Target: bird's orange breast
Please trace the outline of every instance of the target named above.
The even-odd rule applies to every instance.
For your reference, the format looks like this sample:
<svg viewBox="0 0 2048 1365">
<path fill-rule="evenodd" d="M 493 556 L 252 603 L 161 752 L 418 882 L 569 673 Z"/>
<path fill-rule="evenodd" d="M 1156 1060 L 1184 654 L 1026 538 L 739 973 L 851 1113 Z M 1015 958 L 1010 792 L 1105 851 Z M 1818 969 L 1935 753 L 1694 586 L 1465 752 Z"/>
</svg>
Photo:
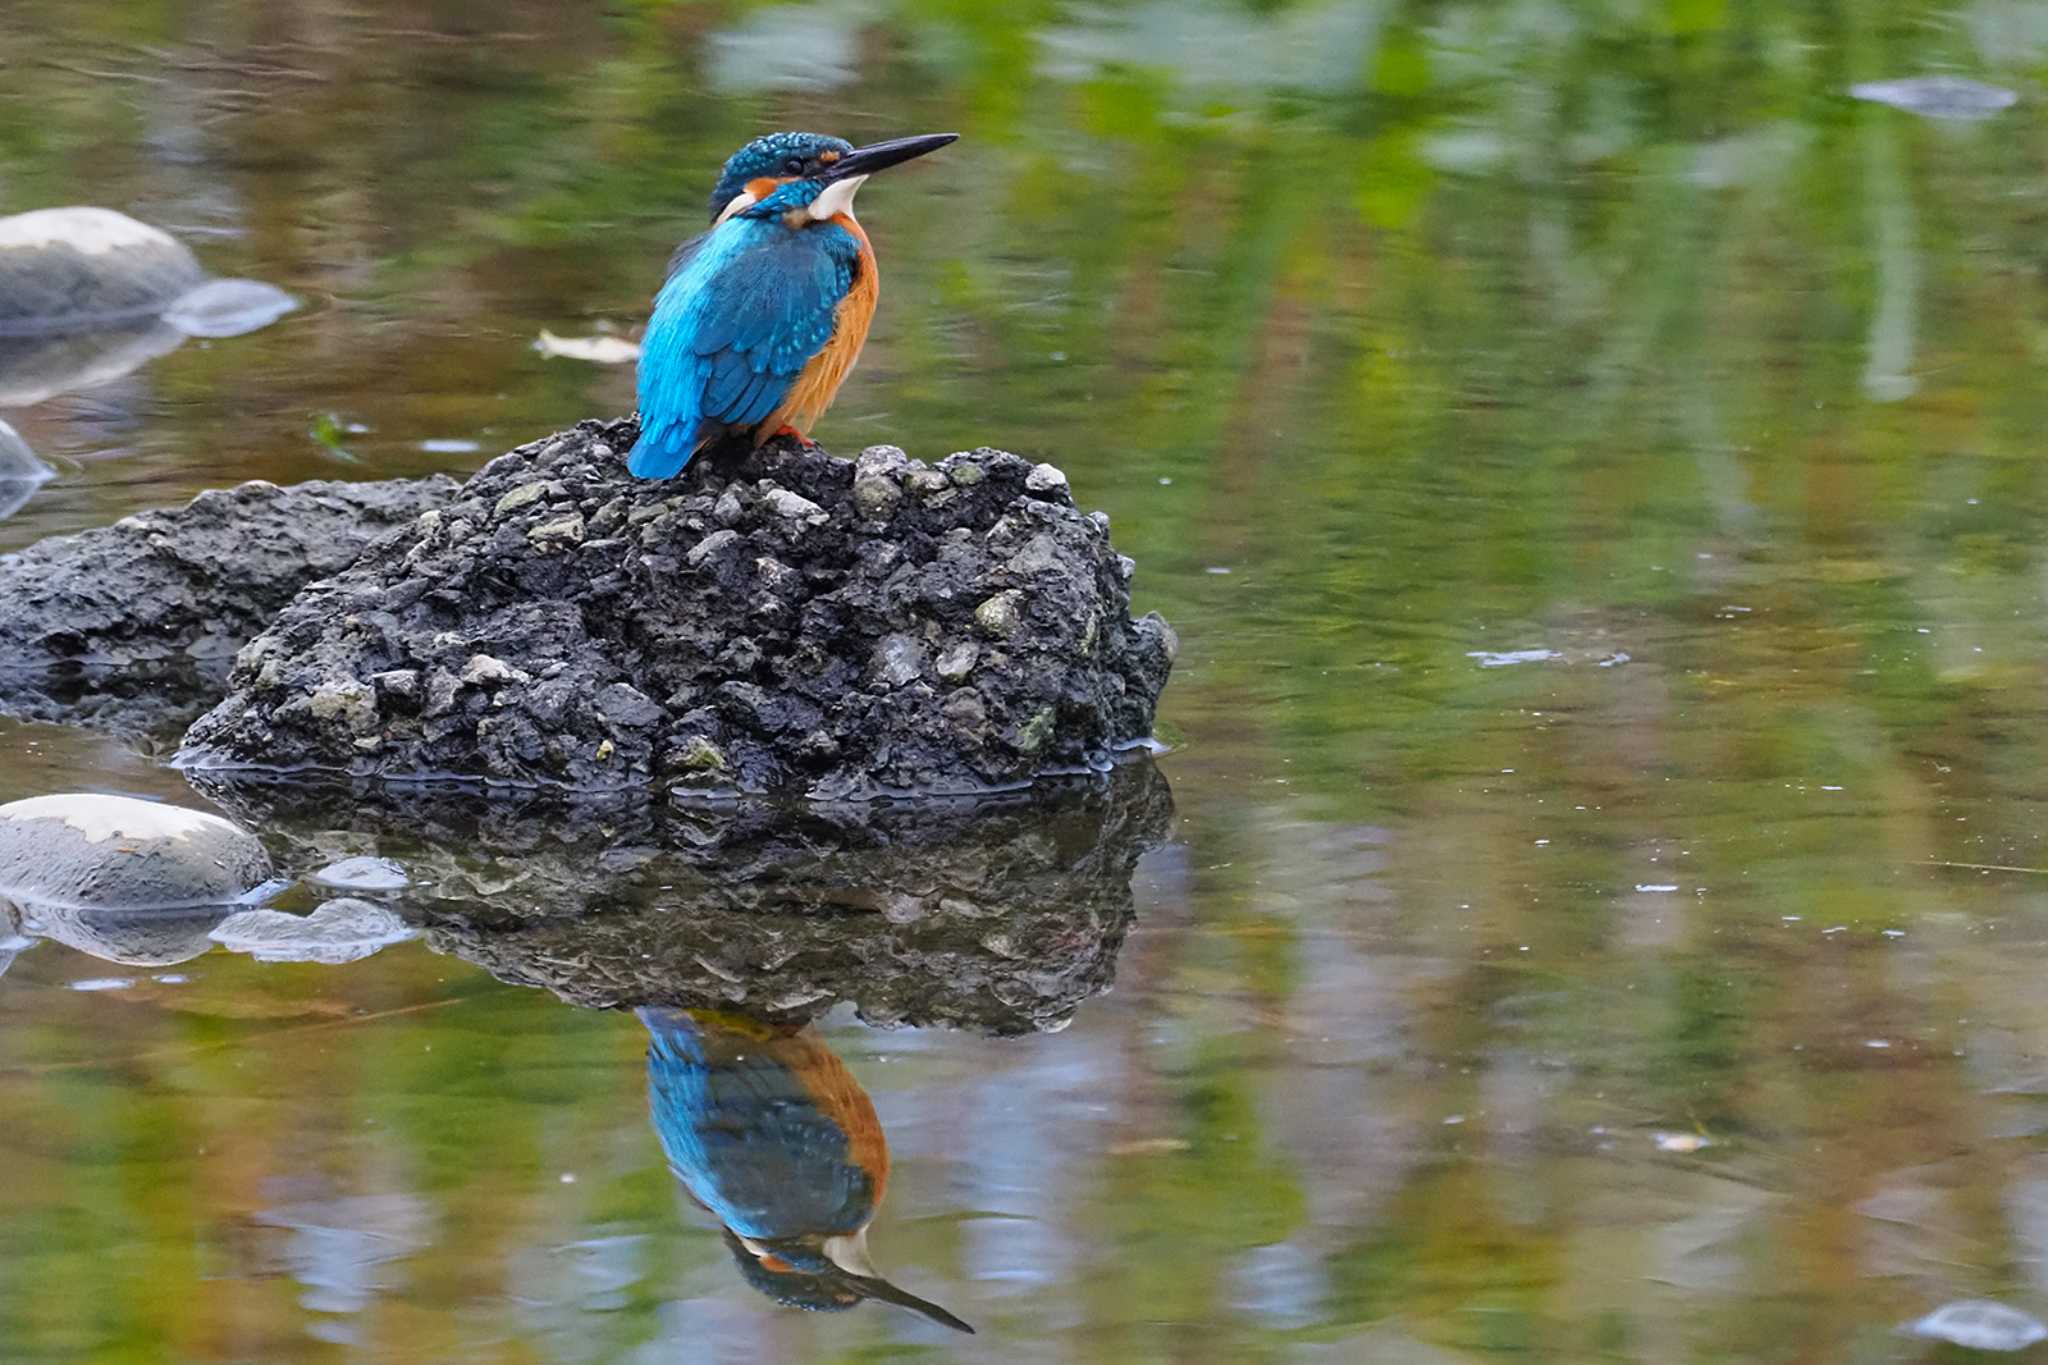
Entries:
<svg viewBox="0 0 2048 1365">
<path fill-rule="evenodd" d="M 828 221 L 852 234 L 859 244 L 859 264 L 847 296 L 836 306 L 834 331 L 824 347 L 800 370 L 781 406 L 756 429 L 756 439 L 761 442 L 786 426 L 805 436 L 831 404 L 861 354 L 879 299 L 878 267 L 870 241 L 857 221 L 849 214 L 839 214 Z"/>
</svg>

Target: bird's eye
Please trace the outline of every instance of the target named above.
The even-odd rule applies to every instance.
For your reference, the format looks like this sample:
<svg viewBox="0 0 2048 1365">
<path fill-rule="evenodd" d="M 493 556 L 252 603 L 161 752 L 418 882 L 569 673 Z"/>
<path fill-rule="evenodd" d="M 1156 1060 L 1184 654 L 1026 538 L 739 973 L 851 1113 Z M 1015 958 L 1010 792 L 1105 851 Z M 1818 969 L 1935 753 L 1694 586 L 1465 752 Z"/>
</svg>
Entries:
<svg viewBox="0 0 2048 1365">
<path fill-rule="evenodd" d="M 784 160 L 784 169 L 792 174 L 800 174 L 805 166 L 802 157 L 792 156 Z"/>
</svg>

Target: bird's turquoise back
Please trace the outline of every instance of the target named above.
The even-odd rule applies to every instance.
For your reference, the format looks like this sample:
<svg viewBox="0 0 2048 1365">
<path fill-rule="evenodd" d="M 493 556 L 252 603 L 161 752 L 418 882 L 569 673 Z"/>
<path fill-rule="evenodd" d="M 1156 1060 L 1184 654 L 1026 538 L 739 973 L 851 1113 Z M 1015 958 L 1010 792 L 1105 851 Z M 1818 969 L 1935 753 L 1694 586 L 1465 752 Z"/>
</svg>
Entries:
<svg viewBox="0 0 2048 1365">
<path fill-rule="evenodd" d="M 856 1232 L 873 1217 L 885 1176 L 860 1165 L 857 1139 L 831 1101 L 844 1066 L 818 1041 L 805 1037 L 767 1037 L 721 1028 L 715 1018 L 648 1007 L 638 1011 L 649 1032 L 648 1066 L 652 1120 L 671 1167 L 695 1198 L 738 1235 L 773 1240 Z"/>
<path fill-rule="evenodd" d="M 659 294 L 645 335 L 639 373 L 641 435 L 628 463 L 633 474 L 648 479 L 678 474 L 702 444 L 724 432 L 761 424 L 782 403 L 800 372 L 833 335 L 838 305 L 848 294 L 860 265 L 861 245 L 854 235 L 833 223 L 789 228 L 782 215 L 806 207 L 819 187 L 797 181 L 720 224 L 684 252 Z"/>
</svg>

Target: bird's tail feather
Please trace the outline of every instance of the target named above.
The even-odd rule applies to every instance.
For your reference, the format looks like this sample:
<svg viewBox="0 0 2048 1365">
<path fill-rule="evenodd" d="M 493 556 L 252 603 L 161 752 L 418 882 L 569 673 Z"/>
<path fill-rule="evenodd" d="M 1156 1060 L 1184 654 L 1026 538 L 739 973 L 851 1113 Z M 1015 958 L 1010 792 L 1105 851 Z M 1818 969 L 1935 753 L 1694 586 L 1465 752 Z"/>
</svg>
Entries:
<svg viewBox="0 0 2048 1365">
<path fill-rule="evenodd" d="M 671 423 L 658 426 L 645 426 L 639 439 L 629 456 L 628 467 L 631 474 L 642 479 L 665 479 L 678 474 L 689 462 L 695 452 L 696 443 L 687 436 L 678 424 Z"/>
</svg>

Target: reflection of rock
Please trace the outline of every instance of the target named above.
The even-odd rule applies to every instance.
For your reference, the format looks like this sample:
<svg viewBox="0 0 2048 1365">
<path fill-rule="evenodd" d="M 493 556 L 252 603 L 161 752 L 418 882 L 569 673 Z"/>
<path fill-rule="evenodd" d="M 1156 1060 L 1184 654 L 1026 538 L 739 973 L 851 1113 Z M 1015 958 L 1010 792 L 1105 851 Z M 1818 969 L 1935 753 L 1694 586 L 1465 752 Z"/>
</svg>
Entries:
<svg viewBox="0 0 2048 1365">
<path fill-rule="evenodd" d="M 174 910 L 128 910 L 82 909 L 0 901 L 0 925 L 11 921 L 15 930 L 30 939 L 47 938 L 104 961 L 130 965 L 169 965 L 193 959 L 215 947 L 210 932 L 232 909 L 222 905 Z"/>
<path fill-rule="evenodd" d="M 0 807 L 0 896 L 41 905 L 131 910 L 227 905 L 257 888 L 271 877 L 271 864 L 260 841 L 217 815 L 126 797 L 97 794 L 61 794 L 18 801 Z"/>
<path fill-rule="evenodd" d="M 1106 762 L 1114 748 L 1148 736 L 1174 644 L 1163 621 L 1128 617 L 1130 563 L 1111 550 L 1104 520 L 1081 514 L 1057 471 L 994 450 L 957 455 L 931 468 L 882 446 L 853 465 L 790 443 L 703 457 L 680 479 L 650 483 L 626 475 L 622 454 L 636 436 L 632 424 L 586 424 L 493 461 L 413 535 L 383 542 L 346 571 L 305 591 L 238 660 L 231 696 L 187 734 L 183 763 L 230 770 L 317 766 L 391 779 L 452 776 L 589 791 L 671 787 L 710 791 L 798 790 L 823 801 L 989 789 Z"/>
<path fill-rule="evenodd" d="M 258 329 L 297 307 L 296 299 L 268 284 L 245 280 L 210 280 L 190 250 L 164 232 L 107 209 L 63 207 L 0 218 L 0 406 L 29 406 L 55 395 L 108 382 L 179 346 L 187 336 L 227 337 Z"/>
<path fill-rule="evenodd" d="M 28 407 L 63 393 L 82 390 L 115 380 L 155 358 L 176 349 L 185 339 L 185 334 L 158 319 L 89 332 L 19 337 L 0 335 L 0 407 Z"/>
<path fill-rule="evenodd" d="M 142 512 L 109 527 L 45 540 L 0 560 L 0 711 L 9 708 L 10 677 L 69 661 L 115 667 L 175 660 L 219 658 L 232 653 L 306 582 L 346 566 L 375 538 L 445 500 L 456 486 L 451 479 L 436 478 L 373 483 L 314 482 L 283 489 L 260 481 L 202 494 L 185 507 Z"/>
<path fill-rule="evenodd" d="M 375 805 L 345 787 L 318 795 L 301 786 L 212 788 L 201 774 L 195 780 L 287 847 L 288 865 L 313 868 L 348 854 L 376 853 L 404 863 L 415 884 L 398 899 L 410 919 L 425 921 L 429 946 L 464 957 L 515 983 L 543 986 L 575 1005 L 738 1009 L 777 1022 L 805 1021 L 846 1000 L 873 1024 L 944 1024 L 1006 1035 L 1062 1027 L 1082 1001 L 1106 988 L 1132 911 L 1131 874 L 1138 857 L 1165 836 L 1172 806 L 1166 782 L 1151 763 L 1123 764 L 1106 779 L 1073 783 L 1003 802 L 779 808 L 756 804 L 688 811 L 647 804 L 577 811 L 468 797 L 375 791 Z"/>
<path fill-rule="evenodd" d="M 841 1060 L 812 1029 L 782 1029 L 720 1012 L 643 1009 L 639 1014 L 649 1033 L 648 1072 L 651 1117 L 671 1169 L 697 1203 L 719 1219 L 743 1278 L 779 1303 L 817 1311 L 841 1311 L 870 1299 L 896 1304 L 958 1331 L 974 1330 L 947 1310 L 901 1290 L 882 1277 L 868 1255 L 868 1229 L 886 1192 L 890 1167 L 888 1144 L 870 1098 Z"/>
<path fill-rule="evenodd" d="M 212 929 L 211 938 L 232 952 L 245 953 L 261 962 L 313 962 L 335 965 L 356 961 L 416 936 L 416 931 L 389 908 L 356 898 L 337 898 L 303 916 L 270 909 L 243 910 L 229 916 Z"/>
<path fill-rule="evenodd" d="M 20 720 L 87 727 L 124 736 L 152 756 L 168 756 L 189 723 L 216 702 L 224 690 L 228 659 L 135 666 L 59 665 L 29 673 L 13 673 L 0 661 L 0 715 Z"/>
</svg>

